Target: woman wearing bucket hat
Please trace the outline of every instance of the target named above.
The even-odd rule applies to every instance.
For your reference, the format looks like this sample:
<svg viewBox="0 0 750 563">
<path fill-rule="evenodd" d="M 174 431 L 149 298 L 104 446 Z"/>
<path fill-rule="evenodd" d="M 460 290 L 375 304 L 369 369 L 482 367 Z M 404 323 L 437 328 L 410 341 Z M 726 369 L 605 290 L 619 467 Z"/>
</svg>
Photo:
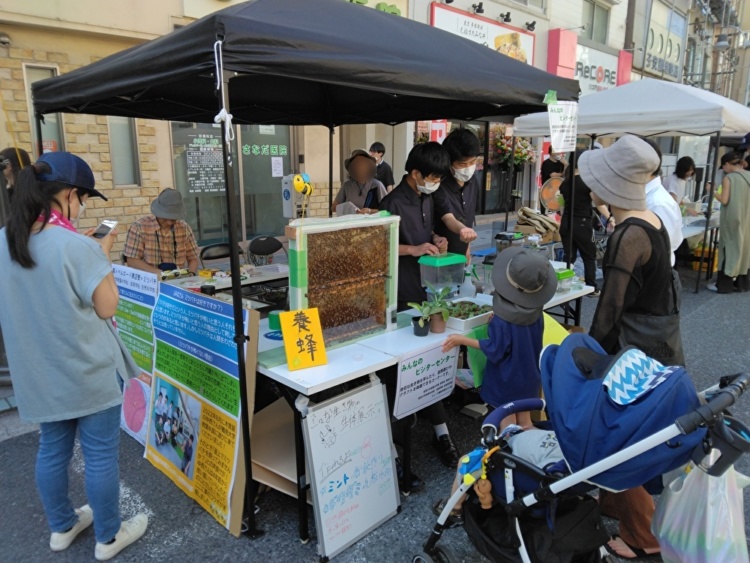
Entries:
<svg viewBox="0 0 750 563">
<path fill-rule="evenodd" d="M 557 287 L 557 277 L 551 264 L 538 253 L 519 247 L 506 249 L 499 253 L 493 267 L 492 280 L 495 289 L 493 295 L 493 316 L 488 327 L 488 338 L 481 340 L 471 339 L 461 335 L 450 335 L 443 344 L 444 352 L 460 344 L 479 349 L 488 357 L 481 389 L 481 398 L 494 408 L 512 401 L 540 397 L 541 377 L 538 360 L 542 350 L 543 336 L 543 307 L 553 296 Z M 501 429 L 513 423 L 524 427 L 531 426 L 530 412 L 525 412 L 509 416 L 501 422 Z"/>
<path fill-rule="evenodd" d="M 199 265 L 199 250 L 190 226 L 185 221 L 186 213 L 181 194 L 176 189 L 166 188 L 151 204 L 152 215 L 143 217 L 131 225 L 128 231 L 123 253 L 127 260 L 128 266 L 160 275 L 164 271 L 187 267 L 190 272 L 196 272 Z"/>
<path fill-rule="evenodd" d="M 90 197 L 104 197 L 95 187 L 94 174 L 81 158 L 64 151 L 43 154 L 37 162 L 19 172 L 7 226 L 0 231 L 0 317 L 20 418 L 40 425 L 39 446 L 34 476 L 51 534 L 49 544 L 52 551 L 64 551 L 92 522 L 96 539 L 95 556 L 99 561 L 109 559 L 143 535 L 148 524 L 144 513 L 122 522 L 119 509 L 119 445 L 122 390 L 117 377 L 129 379 L 140 375 L 140 370 L 122 344 L 111 321 L 120 299 L 109 258 L 115 232 L 98 239 L 92 236 L 95 228 L 79 235 L 74 225 Z M 85 460 L 86 505 L 75 509 L 68 494 L 68 470 L 77 437 Z"/>
<path fill-rule="evenodd" d="M 375 179 L 376 171 L 376 159 L 367 152 L 361 149 L 355 149 L 350 157 L 345 160 L 345 168 L 349 177 L 342 185 L 333 202 L 332 212 L 336 213 L 337 206 L 346 202 L 351 202 L 357 209 L 357 213 L 377 213 L 380 202 L 387 194 L 386 189 L 381 182 Z"/>
<path fill-rule="evenodd" d="M 604 283 L 590 333 L 610 355 L 627 345 L 636 345 L 650 356 L 668 365 L 684 364 L 679 326 L 678 301 L 681 290 L 678 277 L 673 276 L 669 235 L 658 216 L 647 209 L 645 187 L 659 164 L 659 156 L 647 142 L 633 135 L 625 135 L 609 148 L 585 153 L 579 163 L 580 175 L 592 191 L 595 204 L 609 203 L 617 225 L 609 240 L 603 261 Z M 619 519 L 620 535 L 613 537 L 609 544 L 610 551 L 627 560 L 660 552 L 658 542 L 651 532 L 651 520 L 655 509 L 653 498 L 641 487 L 615 494 L 604 492 L 601 497 L 602 513 Z"/>
</svg>

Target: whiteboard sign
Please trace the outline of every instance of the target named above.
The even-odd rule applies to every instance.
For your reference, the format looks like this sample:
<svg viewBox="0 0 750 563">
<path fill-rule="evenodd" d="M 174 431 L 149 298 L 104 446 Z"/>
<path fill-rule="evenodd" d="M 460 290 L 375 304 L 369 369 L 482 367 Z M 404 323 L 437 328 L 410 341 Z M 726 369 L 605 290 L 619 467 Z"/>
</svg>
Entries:
<svg viewBox="0 0 750 563">
<path fill-rule="evenodd" d="M 380 382 L 374 382 L 310 407 L 303 422 L 314 509 L 319 540 L 318 549 L 320 557 L 331 558 L 366 535 L 396 514 L 400 499 L 391 444 L 391 433 L 385 388 Z"/>
<path fill-rule="evenodd" d="M 455 349 L 444 353 L 440 346 L 415 354 L 401 360 L 398 366 L 398 378 L 397 391 L 394 407 L 394 416 L 399 419 L 414 413 L 447 397 L 452 392 L 455 381 L 458 354 Z"/>
<path fill-rule="evenodd" d="M 563 101 L 559 101 L 548 105 L 548 114 L 549 118 L 551 143 L 554 151 L 558 153 L 575 151 L 576 147 L 578 104 L 577 102 Z"/>
</svg>

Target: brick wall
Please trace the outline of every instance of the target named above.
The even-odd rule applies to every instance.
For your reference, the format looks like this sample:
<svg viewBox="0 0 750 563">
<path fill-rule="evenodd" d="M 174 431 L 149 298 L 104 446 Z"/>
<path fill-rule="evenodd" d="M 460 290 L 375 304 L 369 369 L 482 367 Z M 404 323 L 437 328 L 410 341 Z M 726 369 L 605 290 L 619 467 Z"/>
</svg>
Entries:
<svg viewBox="0 0 750 563">
<path fill-rule="evenodd" d="M 63 114 L 65 149 L 81 157 L 91 166 L 99 189 L 110 199 L 106 202 L 98 198 L 89 199 L 84 216 L 79 223 L 80 228 L 94 227 L 104 218 L 117 220 L 119 224 L 117 241 L 113 248 L 112 259 L 119 260 L 128 226 L 143 215 L 150 213 L 150 203 L 159 193 L 156 128 L 156 121 L 136 119 L 141 184 L 137 186 L 114 186 L 107 116 Z M 20 147 L 32 153 L 31 130 L 33 123 L 24 86 L 23 64 L 56 64 L 61 75 L 101 57 L 88 56 L 78 64 L 72 64 L 67 53 L 49 51 L 0 47 L 0 90 L 8 121 L 2 139 L 10 141 L 11 125 Z"/>
</svg>

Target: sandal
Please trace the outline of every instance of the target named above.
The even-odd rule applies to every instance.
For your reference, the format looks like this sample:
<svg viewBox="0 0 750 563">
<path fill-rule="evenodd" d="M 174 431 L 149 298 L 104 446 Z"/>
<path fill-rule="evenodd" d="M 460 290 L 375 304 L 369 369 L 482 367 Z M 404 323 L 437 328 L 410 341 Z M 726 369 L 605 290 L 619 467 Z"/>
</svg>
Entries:
<svg viewBox="0 0 750 563">
<path fill-rule="evenodd" d="M 445 528 L 449 529 L 462 526 L 464 522 L 462 511 L 460 510 L 452 509 L 444 525 Z M 438 499 L 433 505 L 432 510 L 435 515 L 439 517 L 445 507 L 446 499 Z"/>
<path fill-rule="evenodd" d="M 652 553 L 648 553 L 644 550 L 633 546 L 624 541 L 621 536 L 617 535 L 611 536 L 609 541 L 619 541 L 634 553 L 634 557 L 627 557 L 619 553 L 613 548 L 610 547 L 609 542 L 605 545 L 605 548 L 609 554 L 624 560 L 631 560 L 644 559 L 662 561 L 661 552 Z"/>
</svg>

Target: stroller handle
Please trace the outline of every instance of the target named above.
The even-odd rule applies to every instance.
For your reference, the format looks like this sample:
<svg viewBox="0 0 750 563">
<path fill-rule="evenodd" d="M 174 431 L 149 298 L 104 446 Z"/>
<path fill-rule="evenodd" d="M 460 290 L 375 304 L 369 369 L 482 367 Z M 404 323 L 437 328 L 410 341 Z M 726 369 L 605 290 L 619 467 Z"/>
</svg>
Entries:
<svg viewBox="0 0 750 563">
<path fill-rule="evenodd" d="M 526 399 L 508 403 L 500 406 L 493 410 L 485 419 L 482 426 L 482 437 L 483 442 L 486 446 L 494 443 L 498 433 L 499 426 L 502 420 L 508 416 L 521 412 L 536 410 L 544 410 L 546 406 L 545 400 L 539 399 Z"/>
<path fill-rule="evenodd" d="M 733 405 L 736 401 L 750 386 L 750 374 L 742 373 L 733 377 L 728 385 L 718 391 L 717 395 L 706 404 L 691 412 L 684 415 L 677 419 L 675 423 L 682 433 L 686 435 L 691 433 L 703 425 L 710 426 L 716 421 L 723 411 Z"/>
</svg>

